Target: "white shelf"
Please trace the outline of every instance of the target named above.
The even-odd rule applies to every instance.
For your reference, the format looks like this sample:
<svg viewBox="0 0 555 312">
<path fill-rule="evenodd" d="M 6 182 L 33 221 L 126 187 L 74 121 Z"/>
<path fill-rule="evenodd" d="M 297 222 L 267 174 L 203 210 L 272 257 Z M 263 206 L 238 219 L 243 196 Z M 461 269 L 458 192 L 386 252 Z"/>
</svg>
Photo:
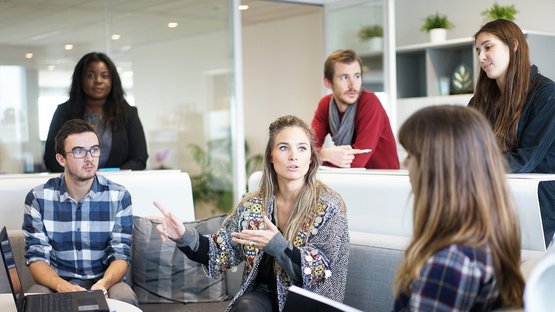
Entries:
<svg viewBox="0 0 555 312">
<path fill-rule="evenodd" d="M 468 44 L 474 44 L 472 36 L 466 38 L 452 39 L 441 42 L 435 43 L 430 42 L 410 45 L 401 46 L 396 48 L 396 52 L 399 53 L 417 51 L 421 51 L 426 49 L 435 48 L 446 48 L 450 47 L 463 45 Z"/>
</svg>

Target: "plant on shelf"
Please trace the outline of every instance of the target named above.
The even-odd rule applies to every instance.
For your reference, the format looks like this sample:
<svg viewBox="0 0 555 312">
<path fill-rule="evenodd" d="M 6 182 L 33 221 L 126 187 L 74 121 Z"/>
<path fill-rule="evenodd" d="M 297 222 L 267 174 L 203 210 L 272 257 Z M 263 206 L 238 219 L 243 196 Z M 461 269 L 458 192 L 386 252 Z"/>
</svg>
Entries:
<svg viewBox="0 0 555 312">
<path fill-rule="evenodd" d="M 422 31 L 430 32 L 433 29 L 451 29 L 455 26 L 448 19 L 446 15 L 441 15 L 437 11 L 435 15 L 430 15 L 425 19 L 424 23 L 421 28 Z"/>
<path fill-rule="evenodd" d="M 449 21 L 446 15 L 441 15 L 437 11 L 435 15 L 430 15 L 426 17 L 424 23 L 421 28 L 422 31 L 430 32 L 430 42 L 438 42 L 445 41 L 447 35 L 446 31 L 454 27 L 453 23 Z"/>
<path fill-rule="evenodd" d="M 373 25 L 366 25 L 361 27 L 357 35 L 361 42 L 368 42 L 367 49 L 371 51 L 381 51 L 383 48 L 383 27 L 378 24 Z"/>
<path fill-rule="evenodd" d="M 484 21 L 487 22 L 498 19 L 505 19 L 513 21 L 518 11 L 514 5 L 505 5 L 507 6 L 500 5 L 495 1 L 494 4 L 488 9 L 482 12 L 481 14 L 484 18 Z"/>
<path fill-rule="evenodd" d="M 381 25 L 375 24 L 377 25 L 365 25 L 361 27 L 357 34 L 359 39 L 364 42 L 365 41 L 378 37 L 379 38 L 383 37 L 383 28 Z"/>
</svg>

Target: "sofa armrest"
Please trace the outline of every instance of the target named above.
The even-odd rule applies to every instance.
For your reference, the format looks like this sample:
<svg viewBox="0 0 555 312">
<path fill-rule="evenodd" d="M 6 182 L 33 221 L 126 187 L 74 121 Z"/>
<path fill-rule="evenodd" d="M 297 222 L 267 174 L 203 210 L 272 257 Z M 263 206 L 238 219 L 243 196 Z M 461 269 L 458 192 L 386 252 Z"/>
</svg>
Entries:
<svg viewBox="0 0 555 312">
<path fill-rule="evenodd" d="M 19 273 L 23 289 L 27 289 L 35 284 L 31 274 L 29 269 L 25 263 L 25 242 L 24 238 L 23 231 L 19 229 L 8 229 L 8 235 L 12 249 L 13 251 L 17 269 Z"/>
</svg>

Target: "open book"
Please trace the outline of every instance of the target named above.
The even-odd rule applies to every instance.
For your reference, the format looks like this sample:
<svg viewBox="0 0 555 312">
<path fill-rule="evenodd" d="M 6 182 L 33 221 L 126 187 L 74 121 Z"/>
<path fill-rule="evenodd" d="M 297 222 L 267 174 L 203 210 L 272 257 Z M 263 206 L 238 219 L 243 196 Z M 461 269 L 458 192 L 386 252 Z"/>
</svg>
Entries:
<svg viewBox="0 0 555 312">
<path fill-rule="evenodd" d="M 314 293 L 296 286 L 290 286 L 288 292 L 283 312 L 300 312 L 298 311 L 307 312 L 362 312 L 362 311 Z"/>
</svg>

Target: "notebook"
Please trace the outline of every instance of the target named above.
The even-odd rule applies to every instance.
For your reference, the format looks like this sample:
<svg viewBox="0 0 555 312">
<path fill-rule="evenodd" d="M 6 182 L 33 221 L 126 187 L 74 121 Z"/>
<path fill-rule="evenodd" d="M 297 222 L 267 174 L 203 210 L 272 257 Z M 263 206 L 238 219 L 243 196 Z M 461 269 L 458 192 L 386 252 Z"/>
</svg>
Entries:
<svg viewBox="0 0 555 312">
<path fill-rule="evenodd" d="M 283 312 L 296 312 L 300 311 L 307 312 L 362 312 L 362 311 L 341 303 L 296 286 L 289 286 L 287 297 L 286 299 Z"/>
<path fill-rule="evenodd" d="M 57 312 L 61 311 L 76 312 L 110 312 L 107 301 L 102 292 L 98 290 L 94 291 L 83 291 L 64 293 L 36 294 L 32 295 L 25 295 L 23 289 L 16 265 L 6 228 L 4 226 L 0 233 L 0 249 L 2 257 L 2 261 L 10 286 L 16 306 L 18 312 Z"/>
</svg>

